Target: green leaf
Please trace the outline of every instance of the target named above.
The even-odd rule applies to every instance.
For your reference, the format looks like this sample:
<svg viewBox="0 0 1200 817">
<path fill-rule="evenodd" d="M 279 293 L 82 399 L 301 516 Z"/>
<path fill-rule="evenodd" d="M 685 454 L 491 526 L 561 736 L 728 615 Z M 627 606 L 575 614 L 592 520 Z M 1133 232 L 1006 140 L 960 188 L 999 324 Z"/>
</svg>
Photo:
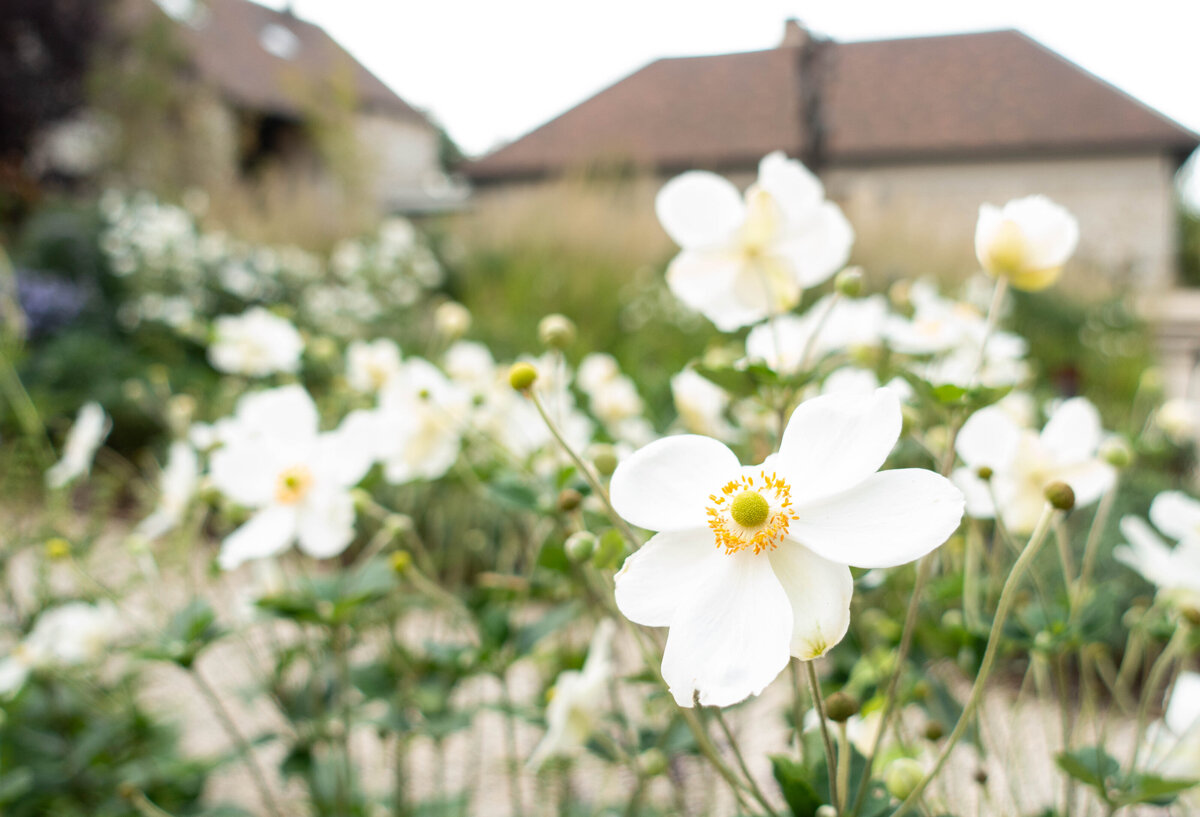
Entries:
<svg viewBox="0 0 1200 817">
<path fill-rule="evenodd" d="M 1084 747 L 1069 753 L 1059 753 L 1056 757 L 1056 762 L 1065 773 L 1076 780 L 1097 790 L 1101 797 L 1107 801 L 1109 788 L 1120 773 L 1120 766 L 1117 760 L 1098 747 Z"/>
<path fill-rule="evenodd" d="M 791 758 L 781 755 L 770 755 L 773 772 L 793 817 L 814 817 L 817 810 L 823 803 L 814 786 L 809 780 L 809 770 L 801 763 Z"/>
<path fill-rule="evenodd" d="M 1162 806 L 1169 805 L 1183 792 L 1197 785 L 1200 781 L 1184 779 L 1169 779 L 1150 774 L 1136 774 L 1133 779 L 1130 786 L 1112 800 L 1115 804 L 1122 806 L 1145 803 Z"/>
</svg>

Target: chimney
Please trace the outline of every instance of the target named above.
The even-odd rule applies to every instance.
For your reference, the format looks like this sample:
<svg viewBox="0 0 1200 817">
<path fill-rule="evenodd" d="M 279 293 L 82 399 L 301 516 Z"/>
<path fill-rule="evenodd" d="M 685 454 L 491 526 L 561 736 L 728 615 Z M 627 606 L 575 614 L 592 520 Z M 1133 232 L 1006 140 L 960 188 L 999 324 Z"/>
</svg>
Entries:
<svg viewBox="0 0 1200 817">
<path fill-rule="evenodd" d="M 804 48 L 811 40 L 811 34 L 805 25 L 796 18 L 788 18 L 785 22 L 783 37 L 779 45 L 780 48 Z"/>
</svg>

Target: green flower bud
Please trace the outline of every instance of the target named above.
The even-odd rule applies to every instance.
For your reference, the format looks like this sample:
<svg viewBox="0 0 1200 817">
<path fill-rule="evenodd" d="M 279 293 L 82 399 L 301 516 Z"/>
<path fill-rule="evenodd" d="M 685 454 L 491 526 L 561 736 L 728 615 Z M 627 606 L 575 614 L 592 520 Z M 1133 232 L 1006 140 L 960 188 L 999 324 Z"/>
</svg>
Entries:
<svg viewBox="0 0 1200 817">
<path fill-rule="evenodd" d="M 625 543 L 623 535 L 614 528 L 609 528 L 601 536 L 592 561 L 593 565 L 598 568 L 603 569 L 616 567 L 623 557 L 625 550 Z"/>
<path fill-rule="evenodd" d="M 835 290 L 844 296 L 854 298 L 861 294 L 863 287 L 864 271 L 859 267 L 848 267 L 837 274 L 834 281 Z"/>
<path fill-rule="evenodd" d="M 1183 619 L 1193 626 L 1200 626 L 1200 610 L 1191 605 L 1181 607 L 1180 612 Z"/>
<path fill-rule="evenodd" d="M 581 493 L 574 489 L 568 488 L 562 490 L 559 494 L 557 500 L 557 506 L 560 512 L 569 512 L 578 508 L 583 500 Z"/>
<path fill-rule="evenodd" d="M 598 444 L 592 448 L 591 457 L 593 463 L 600 474 L 604 476 L 610 476 L 616 469 L 618 462 L 618 458 L 615 450 L 611 445 L 603 444 Z"/>
<path fill-rule="evenodd" d="M 46 555 L 49 559 L 57 561 L 69 558 L 71 554 L 71 546 L 69 541 L 61 537 L 53 537 L 45 542 L 44 546 Z"/>
<path fill-rule="evenodd" d="M 576 563 L 581 563 L 591 557 L 597 548 L 597 537 L 589 531 L 577 531 L 568 537 L 564 545 L 565 552 L 569 560 Z"/>
<path fill-rule="evenodd" d="M 891 763 L 886 770 L 884 777 L 885 786 L 890 794 L 900 800 L 904 800 L 917 788 L 924 776 L 924 769 L 918 761 L 910 758 L 899 758 Z"/>
<path fill-rule="evenodd" d="M 388 515 L 383 521 L 383 526 L 394 536 L 405 534 L 411 532 L 414 528 L 414 523 L 411 517 L 405 514 L 392 513 Z"/>
<path fill-rule="evenodd" d="M 940 722 L 931 720 L 927 722 L 924 728 L 924 735 L 926 739 L 932 742 L 941 739 L 944 735 L 944 729 Z"/>
<path fill-rule="evenodd" d="M 829 696 L 826 700 L 826 713 L 829 719 L 836 723 L 843 723 L 859 711 L 859 702 L 851 695 L 843 691 L 838 691 Z"/>
<path fill-rule="evenodd" d="M 1074 507 L 1075 501 L 1075 497 L 1073 489 L 1067 484 L 1063 482 L 1053 482 L 1045 488 L 1045 496 L 1047 500 L 1055 509 L 1063 511 L 1069 511 Z"/>
<path fill-rule="evenodd" d="M 838 813 L 836 808 L 829 804 L 823 804 L 816 809 L 814 813 L 814 817 L 838 817 Z"/>
<path fill-rule="evenodd" d="M 648 777 L 654 777 L 663 774 L 668 769 L 668 760 L 666 755 L 662 750 L 655 748 L 651 748 L 642 753 L 639 758 L 639 764 L 643 774 Z"/>
<path fill-rule="evenodd" d="M 549 348 L 561 350 L 569 346 L 576 340 L 576 327 L 570 319 L 560 314 L 551 314 L 544 317 L 538 324 L 538 337 L 542 344 Z"/>
<path fill-rule="evenodd" d="M 321 336 L 312 339 L 307 346 L 310 357 L 316 361 L 326 363 L 332 362 L 340 357 L 339 347 L 336 341 L 329 337 L 325 336 Z"/>
<path fill-rule="evenodd" d="M 536 381 L 538 375 L 537 371 L 530 363 L 520 362 L 515 364 L 510 368 L 509 375 L 509 381 L 512 388 L 518 391 L 525 391 L 531 388 Z"/>
<path fill-rule="evenodd" d="M 975 470 L 978 478 L 984 481 L 990 481 L 994 474 L 993 468 L 987 466 L 981 466 Z"/>
<path fill-rule="evenodd" d="M 392 553 L 389 558 L 389 563 L 393 572 L 397 574 L 402 574 L 408 570 L 412 563 L 412 558 L 409 552 L 403 550 L 399 550 Z"/>
<path fill-rule="evenodd" d="M 1134 452 L 1128 441 L 1122 436 L 1111 436 L 1102 442 L 1098 451 L 1100 458 L 1113 467 L 1120 469 L 1126 468 L 1133 462 Z"/>
</svg>

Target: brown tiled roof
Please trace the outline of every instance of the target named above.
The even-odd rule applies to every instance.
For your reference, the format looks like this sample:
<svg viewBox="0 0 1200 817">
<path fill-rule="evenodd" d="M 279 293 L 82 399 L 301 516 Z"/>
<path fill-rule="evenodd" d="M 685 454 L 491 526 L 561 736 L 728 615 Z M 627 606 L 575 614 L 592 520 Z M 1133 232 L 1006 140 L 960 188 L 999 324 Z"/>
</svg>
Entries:
<svg viewBox="0 0 1200 817">
<path fill-rule="evenodd" d="M 181 21 L 178 26 L 179 38 L 199 76 L 214 86 L 234 104 L 255 110 L 294 116 L 302 112 L 305 85 L 319 92 L 346 77 L 351 81 L 360 108 L 420 122 L 428 122 L 423 115 L 408 104 L 350 55 L 322 29 L 287 12 L 277 11 L 246 0 L 196 0 L 201 10 L 190 22 Z M 298 46 L 290 59 L 278 56 L 265 49 L 261 40 L 264 29 L 271 25 L 280 26 L 295 35 Z"/>
<path fill-rule="evenodd" d="M 857 43 L 815 42 L 803 47 L 819 49 L 802 59 L 801 46 L 730 55 L 659 59 L 520 139 L 467 166 L 466 173 L 477 181 L 539 177 L 605 159 L 670 171 L 691 167 L 726 168 L 752 167 L 759 157 L 777 148 L 802 157 L 814 148 L 814 131 L 822 160 L 834 164 L 950 158 L 1016 156 L 1151 149 L 1172 152 L 1181 158 L 1200 145 L 1200 137 L 1016 31 L 1004 31 Z M 815 90 L 816 105 L 802 101 Z"/>
</svg>

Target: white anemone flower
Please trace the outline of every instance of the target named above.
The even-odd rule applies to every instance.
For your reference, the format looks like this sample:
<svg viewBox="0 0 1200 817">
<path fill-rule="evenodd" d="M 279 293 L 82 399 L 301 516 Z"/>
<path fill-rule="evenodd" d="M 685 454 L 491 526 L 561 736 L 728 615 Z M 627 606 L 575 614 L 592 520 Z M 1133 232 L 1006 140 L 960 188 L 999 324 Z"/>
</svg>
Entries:
<svg viewBox="0 0 1200 817">
<path fill-rule="evenodd" d="M 1121 520 L 1120 528 L 1127 544 L 1114 549 L 1114 558 L 1136 571 L 1158 588 L 1159 595 L 1173 605 L 1200 609 L 1200 502 L 1180 492 L 1168 491 L 1156 496 L 1150 507 L 1150 520 L 1157 529 L 1179 543 L 1173 547 L 1168 546 L 1142 518 L 1128 515 Z"/>
<path fill-rule="evenodd" d="M 555 681 L 546 713 L 547 732 L 528 760 L 530 768 L 537 769 L 550 757 L 572 755 L 580 750 L 599 723 L 602 708 L 607 699 L 607 686 L 614 673 L 611 644 L 615 629 L 615 622 L 606 619 L 599 624 L 592 638 L 583 670 L 568 670 L 559 674 Z"/>
<path fill-rule="evenodd" d="M 134 529 L 134 536 L 150 541 L 159 538 L 179 525 L 199 483 L 200 473 L 199 459 L 195 450 L 187 441 L 177 440 L 172 443 L 169 449 L 167 463 L 162 472 L 159 482 L 160 499 L 157 508 Z"/>
<path fill-rule="evenodd" d="M 384 466 L 384 476 L 390 483 L 401 484 L 416 480 L 436 479 L 446 473 L 457 459 L 461 448 L 462 431 L 470 409 L 470 395 L 462 386 L 449 380 L 437 367 L 422 358 L 410 358 L 404 365 L 401 372 L 380 394 L 380 407 L 376 413 L 379 457 Z"/>
<path fill-rule="evenodd" d="M 442 367 L 451 380 L 467 388 L 473 396 L 481 397 L 491 390 L 497 379 L 496 363 L 490 350 L 483 343 L 459 340 L 452 344 L 444 354 Z"/>
<path fill-rule="evenodd" d="M 350 490 L 364 476 L 374 459 L 375 424 L 360 422 L 366 413 L 351 414 L 336 431 L 320 433 L 317 409 L 308 393 L 296 385 L 274 390 L 271 403 L 277 413 L 275 430 L 256 434 L 239 433 L 212 455 L 210 471 L 213 485 L 229 499 L 255 511 L 249 520 L 224 539 L 219 558 L 220 567 L 231 570 L 248 560 L 274 556 L 296 541 L 303 552 L 317 558 L 329 558 L 342 553 L 354 538 L 355 509 Z"/>
<path fill-rule="evenodd" d="M 894 393 L 882 388 L 868 397 L 821 396 L 801 404 L 791 416 L 778 453 L 756 467 L 742 467 L 733 453 L 716 439 L 693 435 L 669 436 L 641 449 L 620 463 L 611 480 L 611 498 L 616 511 L 632 524 L 659 532 L 625 562 L 615 579 L 618 609 L 637 624 L 670 628 L 661 668 L 677 704 L 728 706 L 761 692 L 794 656 L 807 661 L 820 656 L 842 639 L 848 627 L 853 581 L 849 567 L 891 567 L 916 559 L 943 543 L 960 523 L 964 502 L 961 492 L 942 476 L 920 468 L 877 472 L 898 440 L 902 423 L 900 404 Z"/>
<path fill-rule="evenodd" d="M 52 488 L 59 488 L 90 472 L 92 462 L 96 452 L 107 437 L 111 429 L 111 422 L 101 406 L 95 402 L 89 402 L 81 408 L 67 436 L 61 460 L 49 469 L 45 473 L 46 484 Z"/>
<path fill-rule="evenodd" d="M 681 424 L 689 432 L 728 440 L 738 433 L 724 416 L 729 407 L 730 398 L 728 393 L 692 369 L 685 369 L 672 377 L 670 383 L 674 403 Z"/>
<path fill-rule="evenodd" d="M 385 337 L 371 341 L 354 341 L 346 349 L 346 374 L 348 386 L 359 392 L 370 393 L 381 391 L 401 370 L 401 351 L 395 342 Z"/>
<path fill-rule="evenodd" d="M 1036 195 L 1010 201 L 1001 208 L 988 204 L 981 205 L 975 236 L 977 258 L 986 272 L 996 277 L 1005 277 L 1018 289 L 1031 291 L 1045 289 L 1057 280 L 1065 263 L 1075 251 L 1079 238 L 1079 225 L 1069 211 L 1044 196 Z"/>
<path fill-rule="evenodd" d="M 823 297 L 801 315 L 783 315 L 751 329 L 746 338 L 746 353 L 749 360 L 764 363 L 778 373 L 788 375 L 797 373 L 803 364 L 806 351 L 810 356 L 809 365 L 830 354 L 853 349 L 874 347 L 880 344 L 888 316 L 886 299 L 881 294 L 861 299 L 832 299 L 831 295 Z"/>
<path fill-rule="evenodd" d="M 214 322 L 214 338 L 208 350 L 209 362 L 219 371 L 232 374 L 260 377 L 279 372 L 292 373 L 298 371 L 304 343 L 299 333 L 291 323 L 261 307 L 254 307 L 238 316 L 220 316 Z"/>
<path fill-rule="evenodd" d="M 105 648 L 113 639 L 119 624 L 119 616 L 115 607 L 109 601 L 94 605 L 83 602 L 70 602 L 41 612 L 31 631 L 12 653 L 0 661 L 0 695 L 6 696 L 15 693 L 24 683 L 31 670 L 61 666 L 72 666 L 94 661 L 102 656 Z"/>
<path fill-rule="evenodd" d="M 1097 450 L 1104 437 L 1100 417 L 1094 405 L 1084 398 L 1076 397 L 1063 402 L 1054 412 L 1040 433 L 1017 424 L 1005 409 L 994 406 L 978 410 L 966 421 L 957 437 L 956 450 L 966 467 L 956 470 L 951 477 L 967 497 L 967 514 L 977 518 L 995 518 L 997 504 L 1004 523 L 1012 532 L 1027 533 L 1033 530 L 1046 504 L 1044 490 L 1053 482 L 1064 482 L 1074 490 L 1076 508 L 1086 506 L 1098 500 L 1115 482 L 1116 470 L 1098 458 Z M 991 488 L 977 475 L 981 468 L 991 469 Z"/>
<path fill-rule="evenodd" d="M 743 195 L 725 178 L 706 171 L 690 171 L 669 181 L 657 195 L 656 210 L 663 228 L 682 249 L 667 269 L 667 283 L 676 297 L 708 318 L 722 331 L 730 331 L 788 311 L 799 303 L 803 290 L 824 282 L 847 263 L 854 233 L 838 206 L 826 200 L 822 183 L 798 161 L 787 159 L 783 152 L 774 152 L 760 162 L 758 180 Z"/>
</svg>

